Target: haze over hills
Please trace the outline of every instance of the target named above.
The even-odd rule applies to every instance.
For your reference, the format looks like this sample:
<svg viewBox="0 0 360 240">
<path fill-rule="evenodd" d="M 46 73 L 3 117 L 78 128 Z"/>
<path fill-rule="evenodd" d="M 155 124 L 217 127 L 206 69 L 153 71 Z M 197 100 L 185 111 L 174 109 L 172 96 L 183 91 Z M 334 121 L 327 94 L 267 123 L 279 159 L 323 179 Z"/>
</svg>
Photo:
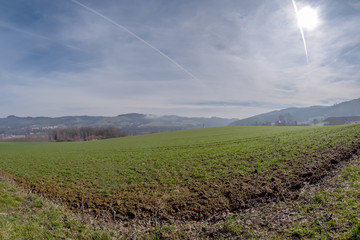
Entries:
<svg viewBox="0 0 360 240">
<path fill-rule="evenodd" d="M 50 118 L 52 117 L 25 117 L 9 116 L 5 118 L 0 118 L 0 134 L 26 134 L 30 132 L 34 133 L 46 131 L 48 129 L 63 127 L 104 126 L 108 125 L 117 127 L 131 134 L 141 134 L 154 132 L 158 132 L 205 127 L 212 127 L 225 126 L 238 119 L 227 119 L 214 117 L 210 118 L 199 118 L 181 117 L 173 115 L 161 116 L 149 115 L 133 113 L 114 116 L 116 117 L 90 116 L 69 116 Z"/>
<path fill-rule="evenodd" d="M 349 101 L 344 102 L 331 106 L 313 106 L 305 108 L 289 108 L 277 111 L 274 111 L 235 121 L 230 124 L 230 126 L 251 125 L 269 125 L 270 123 L 274 123 L 282 119 L 288 122 L 295 122 L 299 123 L 304 122 L 313 122 L 316 118 L 316 122 L 320 122 L 325 120 L 331 117 L 339 117 L 360 116 L 360 98 Z"/>
<path fill-rule="evenodd" d="M 283 120 L 288 125 L 295 125 L 317 122 L 322 122 L 332 117 L 352 117 L 356 116 L 360 117 L 360 98 L 330 106 L 313 106 L 305 108 L 289 108 L 262 114 L 240 120 L 234 118 L 230 119 L 214 117 L 210 118 L 206 118 L 182 117 L 174 115 L 159 116 L 134 113 L 124 114 L 112 117 L 96 116 L 82 116 L 46 117 L 19 117 L 11 115 L 5 118 L 0 118 L 0 135 L 18 135 L 43 133 L 50 129 L 62 127 L 104 126 L 114 126 L 131 134 L 139 134 L 197 128 L 208 127 L 232 126 L 245 125 L 271 125 Z"/>
</svg>

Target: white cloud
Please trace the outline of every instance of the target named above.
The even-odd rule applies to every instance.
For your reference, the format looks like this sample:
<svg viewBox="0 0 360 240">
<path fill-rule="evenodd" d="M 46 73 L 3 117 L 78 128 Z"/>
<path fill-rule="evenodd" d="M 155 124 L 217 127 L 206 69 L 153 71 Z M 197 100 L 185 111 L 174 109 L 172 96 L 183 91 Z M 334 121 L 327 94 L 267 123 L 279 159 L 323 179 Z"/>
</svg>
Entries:
<svg viewBox="0 0 360 240">
<path fill-rule="evenodd" d="M 17 49 L 12 46 L 6 54 L 13 60 L 0 73 L 2 100 L 13 103 L 7 106 L 2 103 L 3 115 L 15 114 L 20 115 L 115 115 L 128 112 L 209 116 L 244 117 L 289 105 L 300 106 L 318 105 L 331 99 L 350 99 L 359 97 L 359 52 L 360 34 L 357 30 L 360 16 L 332 19 L 325 15 L 330 11 L 327 7 L 328 1 L 316 2 L 323 22 L 315 31 L 305 33 L 308 44 L 310 61 L 307 65 L 301 37 L 299 33 L 291 2 L 286 4 L 282 1 L 230 1 L 182 2 L 179 6 L 168 3 L 160 9 L 158 5 L 147 2 L 138 9 L 128 6 L 124 8 L 118 1 L 94 2 L 92 6 L 103 14 L 125 26 L 168 55 L 198 78 L 200 83 L 193 79 L 161 55 L 121 29 L 115 27 L 94 14 L 71 4 L 72 13 L 55 15 L 57 26 L 51 33 L 51 38 L 45 34 L 43 40 L 49 44 L 45 49 L 46 58 L 41 62 L 21 66 L 22 58 L 34 53 L 34 46 L 27 44 Z M 235 106 L 231 102 L 247 102 L 270 103 L 265 106 Z M 194 104 L 194 103 L 229 102 L 225 106 Z M 55 49 L 59 46 L 67 48 L 68 54 Z M 0 40 L 4 45 L 11 46 L 8 40 Z M 23 41 L 33 36 L 25 35 Z M 20 51 L 15 57 L 11 54 Z M 39 48 L 45 44 L 39 43 Z M 0 60 L 5 63 L 5 57 Z"/>
</svg>

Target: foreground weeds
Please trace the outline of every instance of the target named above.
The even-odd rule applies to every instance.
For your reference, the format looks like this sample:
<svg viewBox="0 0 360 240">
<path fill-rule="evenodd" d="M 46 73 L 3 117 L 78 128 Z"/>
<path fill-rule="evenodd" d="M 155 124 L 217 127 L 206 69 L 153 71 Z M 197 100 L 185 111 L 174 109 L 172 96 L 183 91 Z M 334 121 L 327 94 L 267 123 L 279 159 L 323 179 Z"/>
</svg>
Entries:
<svg viewBox="0 0 360 240">
<path fill-rule="evenodd" d="M 303 219 L 295 224 L 288 231 L 289 236 L 305 239 L 360 239 L 360 159 L 358 161 L 348 166 L 331 182 L 321 188 L 306 193 L 309 194 L 307 202 L 298 206 L 297 209 L 299 217 Z"/>
<path fill-rule="evenodd" d="M 27 194 L 11 183 L 1 178 L 0 179 L 0 239 L 35 239 L 99 239 L 103 240 L 112 239 L 117 235 L 112 232 L 103 230 L 95 230 L 94 227 L 80 223 L 80 220 L 68 213 L 63 209 L 33 194 Z"/>
<path fill-rule="evenodd" d="M 275 239 L 342 239 L 353 240 L 360 239 L 360 159 L 356 158 L 344 166 L 344 168 L 335 171 L 321 181 L 314 185 L 306 185 L 300 191 L 300 195 L 297 200 L 283 199 L 283 201 L 263 204 L 256 207 L 243 210 L 237 213 L 230 213 L 218 216 L 218 220 L 212 220 L 192 222 L 177 222 L 170 225 L 165 225 L 148 232 L 142 236 L 148 239 Z"/>
</svg>

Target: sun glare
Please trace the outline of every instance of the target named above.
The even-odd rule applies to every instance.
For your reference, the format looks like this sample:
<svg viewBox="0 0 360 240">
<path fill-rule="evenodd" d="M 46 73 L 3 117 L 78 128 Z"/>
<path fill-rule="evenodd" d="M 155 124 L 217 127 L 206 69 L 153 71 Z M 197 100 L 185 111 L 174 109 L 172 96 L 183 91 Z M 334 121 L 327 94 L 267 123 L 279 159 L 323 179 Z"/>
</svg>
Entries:
<svg viewBox="0 0 360 240">
<path fill-rule="evenodd" d="M 319 20 L 317 11 L 313 8 L 309 7 L 305 7 L 301 9 L 300 9 L 298 13 L 298 19 L 299 23 L 302 27 L 303 28 L 307 30 L 312 30 L 316 28 L 319 24 Z"/>
</svg>

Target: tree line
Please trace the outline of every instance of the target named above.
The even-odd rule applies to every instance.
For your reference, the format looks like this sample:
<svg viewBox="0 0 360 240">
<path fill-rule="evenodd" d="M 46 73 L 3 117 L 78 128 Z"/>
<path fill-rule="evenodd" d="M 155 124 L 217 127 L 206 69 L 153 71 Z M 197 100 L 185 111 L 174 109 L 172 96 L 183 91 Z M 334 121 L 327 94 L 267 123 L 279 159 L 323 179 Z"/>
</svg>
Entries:
<svg viewBox="0 0 360 240">
<path fill-rule="evenodd" d="M 59 128 L 53 129 L 48 132 L 48 136 L 50 141 L 62 142 L 71 141 L 86 141 L 104 139 L 122 137 L 129 135 L 127 133 L 122 131 L 118 128 L 113 126 L 99 126 L 97 127 L 71 127 Z"/>
</svg>

